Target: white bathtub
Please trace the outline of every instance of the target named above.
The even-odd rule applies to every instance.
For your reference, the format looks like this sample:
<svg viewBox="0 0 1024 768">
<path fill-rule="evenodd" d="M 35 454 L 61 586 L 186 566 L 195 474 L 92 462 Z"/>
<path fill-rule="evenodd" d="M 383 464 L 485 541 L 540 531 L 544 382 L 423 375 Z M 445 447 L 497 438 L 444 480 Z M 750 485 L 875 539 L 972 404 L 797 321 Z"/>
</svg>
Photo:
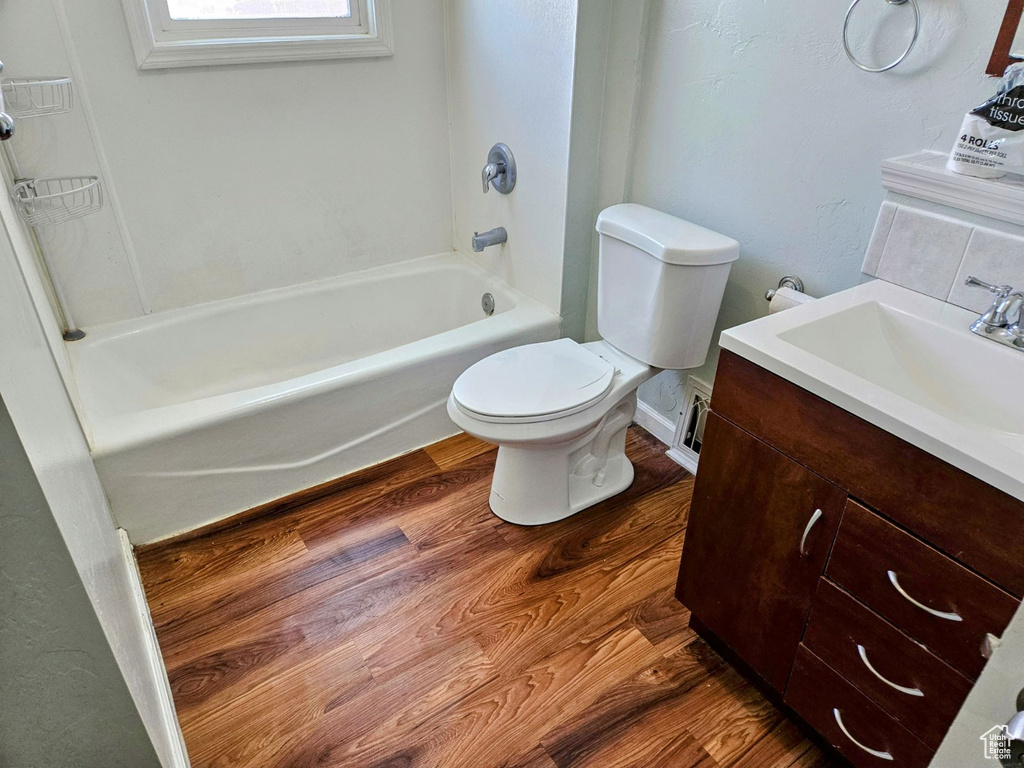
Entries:
<svg viewBox="0 0 1024 768">
<path fill-rule="evenodd" d="M 239 298 L 92 329 L 84 340 L 68 345 L 85 428 L 99 473 L 116 517 L 135 543 L 149 542 L 183 532 L 341 476 L 458 432 L 445 413 L 445 402 L 454 380 L 466 367 L 499 349 L 558 337 L 560 319 L 458 254 L 423 258 L 339 278 Z M 485 291 L 494 296 L 496 312 L 487 318 L 480 306 Z"/>
</svg>

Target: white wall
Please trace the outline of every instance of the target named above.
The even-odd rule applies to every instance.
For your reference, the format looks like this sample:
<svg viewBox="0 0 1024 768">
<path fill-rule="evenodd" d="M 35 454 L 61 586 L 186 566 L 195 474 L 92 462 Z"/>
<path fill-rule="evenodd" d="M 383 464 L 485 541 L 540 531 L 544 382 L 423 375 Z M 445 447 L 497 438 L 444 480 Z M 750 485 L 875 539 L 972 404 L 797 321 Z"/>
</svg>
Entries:
<svg viewBox="0 0 1024 768">
<path fill-rule="evenodd" d="M 446 0 L 448 51 L 450 126 L 455 219 L 454 226 L 455 248 L 471 256 L 471 234 L 503 225 L 508 231 L 509 242 L 501 248 L 493 247 L 478 255 L 479 262 L 512 285 L 556 312 L 560 309 L 562 290 L 562 254 L 565 243 L 567 186 L 577 2 L 571 0 Z M 515 190 L 507 197 L 494 191 L 482 194 L 480 175 L 490 147 L 498 141 L 508 144 L 517 160 L 519 179 Z"/>
<path fill-rule="evenodd" d="M 879 166 L 882 159 L 924 148 L 948 150 L 965 112 L 992 92 L 995 81 L 982 76 L 1006 5 L 1004 0 L 931 0 L 922 3 L 922 39 L 906 63 L 890 74 L 874 75 L 860 72 L 847 61 L 840 44 L 846 3 L 809 3 L 796 14 L 788 4 L 745 2 L 741 0 L 654 0 L 632 174 L 625 186 L 630 200 L 664 210 L 737 238 L 742 246 L 740 261 L 735 265 L 718 324 L 719 331 L 766 314 L 763 294 L 786 272 L 802 276 L 810 294 L 823 295 L 855 285 L 882 196 Z M 875 29 L 885 15 L 887 32 L 906 34 L 910 9 L 864 2 L 858 12 L 855 38 L 882 59 L 890 55 L 897 42 L 884 35 L 865 43 L 864 31 Z M 675 420 L 686 373 L 665 373 L 643 386 L 640 398 Z M 716 352 L 704 371 L 710 379 Z"/>
<path fill-rule="evenodd" d="M 577 3 L 573 0 L 392 0 L 396 55 L 390 58 L 146 71 L 136 70 L 120 5 L 112 0 L 53 0 L 0 5 L 0 39 L 11 76 L 54 72 L 75 74 L 79 100 L 74 113 L 21 124 L 16 146 L 29 174 L 95 173 L 104 176 L 110 204 L 99 214 L 43 233 L 54 253 L 56 279 L 65 287 L 79 325 L 87 326 L 338 274 L 455 248 L 469 254 L 472 231 L 504 226 L 511 232 L 508 246 L 481 254 L 480 262 L 556 312 L 562 305 L 562 254 L 565 249 Z M 511 145 L 520 167 L 520 184 L 511 196 L 481 195 L 479 175 L 489 147 L 499 140 Z M 583 325 L 582 299 L 569 292 L 576 336 Z"/>
<path fill-rule="evenodd" d="M 79 63 L 79 93 L 89 97 L 74 114 L 25 124 L 18 143 L 30 172 L 102 171 L 114 198 L 103 215 L 51 232 L 60 263 L 56 277 L 66 283 L 77 318 L 83 326 L 330 276 L 451 249 L 452 222 L 442 0 L 392 0 L 396 53 L 393 57 L 139 72 L 134 62 L 120 3 L 113 0 L 52 0 L 48 2 L 5 4 L 0 15 L 0 37 L 9 74 L 68 73 Z M 90 146 L 87 121 L 91 111 L 97 150 Z M 60 35 L 61 12 L 66 13 L 66 41 Z M 115 214 L 118 202 L 123 213 L 120 229 Z"/>
<path fill-rule="evenodd" d="M 629 201 L 640 114 L 646 46 L 650 28 L 652 4 L 649 0 L 611 3 L 608 35 L 601 67 L 603 88 L 597 156 L 597 182 L 589 230 L 590 243 L 589 280 L 586 288 L 587 302 L 584 338 L 590 341 L 598 338 L 596 310 L 597 303 L 599 240 L 595 228 L 597 215 L 606 207 Z M 588 69 L 577 61 L 577 78 L 585 77 Z M 598 67 L 591 64 L 590 71 L 598 71 Z M 577 121 L 574 113 L 574 127 Z"/>
<path fill-rule="evenodd" d="M 562 286 L 561 307 L 563 335 L 582 341 L 585 331 L 595 223 L 598 211 L 601 145 L 603 129 L 603 116 L 612 24 L 621 20 L 611 0 L 589 0 L 578 5 L 574 59 L 569 161 L 568 166 L 565 240 L 562 252 Z"/>
<path fill-rule="evenodd" d="M 110 510 L 43 326 L 52 328 L 52 318 L 46 318 L 47 306 L 42 306 L 43 323 L 32 300 L 21 264 L 32 258 L 20 227 L 12 226 L 14 214 L 8 197 L 0 195 L 0 332 L 0 394 L 7 407 L 44 494 L 150 738 L 164 768 L 180 765 L 180 732 L 161 707 L 166 691 L 166 678 L 147 641 L 147 620 L 136 608 L 130 561 L 126 560 Z"/>
</svg>

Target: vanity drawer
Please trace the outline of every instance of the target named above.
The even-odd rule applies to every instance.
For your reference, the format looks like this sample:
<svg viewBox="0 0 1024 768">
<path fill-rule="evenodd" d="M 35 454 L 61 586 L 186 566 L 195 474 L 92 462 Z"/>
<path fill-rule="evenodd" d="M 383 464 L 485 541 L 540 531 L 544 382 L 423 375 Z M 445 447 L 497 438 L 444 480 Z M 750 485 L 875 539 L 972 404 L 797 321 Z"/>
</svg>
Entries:
<svg viewBox="0 0 1024 768">
<path fill-rule="evenodd" d="M 841 752 L 854 766 L 868 768 L 887 766 L 891 768 L 925 768 L 935 751 L 919 740 L 801 644 L 784 701 L 813 728 Z"/>
<path fill-rule="evenodd" d="M 823 579 L 817 590 L 809 623 L 802 644 L 928 745 L 937 749 L 972 685 L 971 681 L 830 582 Z"/>
<path fill-rule="evenodd" d="M 985 665 L 980 649 L 987 633 L 1000 636 L 1018 606 L 1017 599 L 921 541 L 851 500 L 847 504 L 826 572 L 827 577 L 960 671 L 974 679 Z"/>
</svg>

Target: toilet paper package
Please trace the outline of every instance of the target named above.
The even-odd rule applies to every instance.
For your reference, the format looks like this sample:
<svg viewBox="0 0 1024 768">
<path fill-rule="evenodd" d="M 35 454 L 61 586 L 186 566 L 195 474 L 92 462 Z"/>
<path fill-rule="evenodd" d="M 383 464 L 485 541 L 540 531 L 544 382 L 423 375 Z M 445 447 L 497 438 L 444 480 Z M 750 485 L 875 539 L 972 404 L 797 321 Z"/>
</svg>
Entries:
<svg viewBox="0 0 1024 768">
<path fill-rule="evenodd" d="M 998 178 L 1006 174 L 1024 174 L 1024 61 L 1007 67 L 994 97 L 967 114 L 947 162 L 947 168 L 956 173 L 984 178 Z"/>
</svg>

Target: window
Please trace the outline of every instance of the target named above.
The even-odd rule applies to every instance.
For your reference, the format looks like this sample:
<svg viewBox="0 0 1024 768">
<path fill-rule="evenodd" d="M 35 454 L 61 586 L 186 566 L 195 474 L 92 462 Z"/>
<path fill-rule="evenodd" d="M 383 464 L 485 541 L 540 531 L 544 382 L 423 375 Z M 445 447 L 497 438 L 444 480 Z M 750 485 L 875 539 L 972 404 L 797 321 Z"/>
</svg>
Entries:
<svg viewBox="0 0 1024 768">
<path fill-rule="evenodd" d="M 122 0 L 139 69 L 238 63 L 392 55 L 389 0 Z"/>
<path fill-rule="evenodd" d="M 166 0 L 171 20 L 273 19 L 290 18 L 350 18 L 352 14 L 348 0 L 240 0 L 236 2 L 232 0 L 219 0 L 212 2 L 205 0 Z"/>
</svg>

